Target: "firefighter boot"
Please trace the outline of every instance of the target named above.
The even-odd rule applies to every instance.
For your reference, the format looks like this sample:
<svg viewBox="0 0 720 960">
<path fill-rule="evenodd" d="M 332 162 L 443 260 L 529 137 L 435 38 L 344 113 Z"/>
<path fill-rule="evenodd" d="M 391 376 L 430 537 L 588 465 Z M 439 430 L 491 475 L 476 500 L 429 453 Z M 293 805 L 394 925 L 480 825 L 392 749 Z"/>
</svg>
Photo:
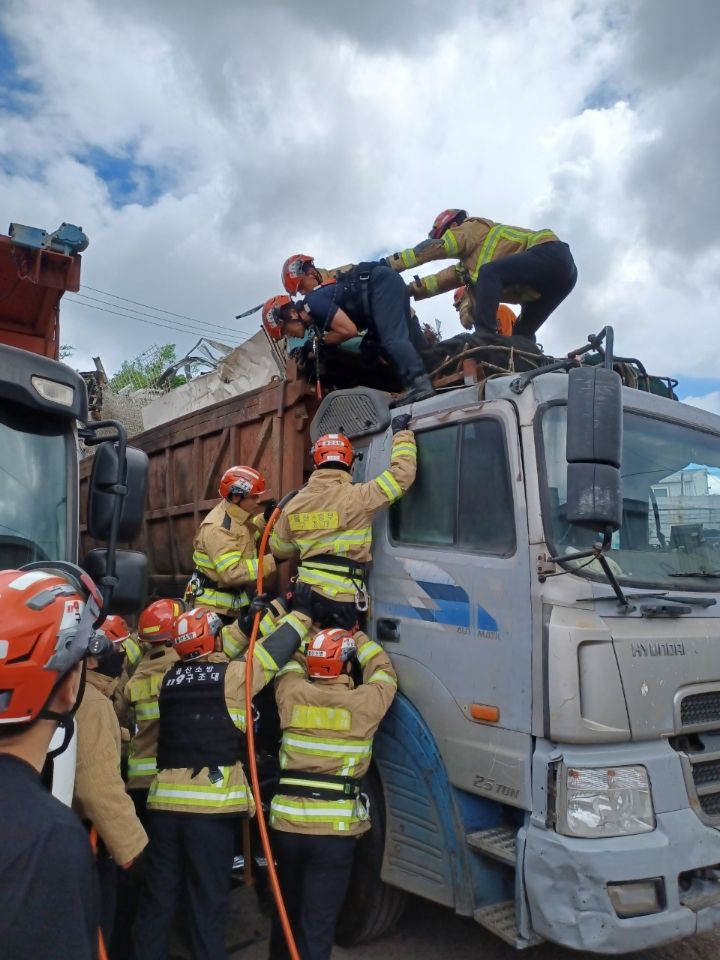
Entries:
<svg viewBox="0 0 720 960">
<path fill-rule="evenodd" d="M 397 398 L 395 405 L 400 406 L 425 399 L 435 394 L 435 391 L 430 378 L 427 374 L 421 374 L 414 379 L 408 390 Z"/>
</svg>

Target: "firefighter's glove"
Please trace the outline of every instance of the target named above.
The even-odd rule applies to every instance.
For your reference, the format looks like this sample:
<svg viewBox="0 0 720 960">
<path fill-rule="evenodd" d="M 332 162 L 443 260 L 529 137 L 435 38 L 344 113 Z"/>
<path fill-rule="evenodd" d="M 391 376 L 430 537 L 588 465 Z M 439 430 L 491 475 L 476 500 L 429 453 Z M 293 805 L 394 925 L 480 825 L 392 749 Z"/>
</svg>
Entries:
<svg viewBox="0 0 720 960">
<path fill-rule="evenodd" d="M 255 596 L 251 602 L 248 609 L 248 613 L 252 619 L 258 612 L 262 616 L 270 610 L 270 602 L 271 604 L 270 594 L 266 593 L 262 593 Z"/>
<path fill-rule="evenodd" d="M 378 265 L 386 267 L 389 267 L 389 263 L 387 258 L 383 257 L 384 258 L 380 258 L 376 261 Z"/>
<path fill-rule="evenodd" d="M 267 523 L 277 505 L 277 499 L 270 499 L 265 506 L 263 514 L 264 521 Z"/>
<path fill-rule="evenodd" d="M 411 414 L 402 414 L 395 417 L 391 420 L 391 427 L 393 435 L 401 431 L 407 430 L 411 419 Z"/>
</svg>

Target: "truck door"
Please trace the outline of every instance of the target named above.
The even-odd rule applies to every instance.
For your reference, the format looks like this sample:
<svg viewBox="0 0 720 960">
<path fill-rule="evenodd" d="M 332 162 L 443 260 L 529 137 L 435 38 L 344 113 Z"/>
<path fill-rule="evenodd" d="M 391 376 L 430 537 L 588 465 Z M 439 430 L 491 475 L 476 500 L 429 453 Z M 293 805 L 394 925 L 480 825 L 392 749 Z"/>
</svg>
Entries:
<svg viewBox="0 0 720 960">
<path fill-rule="evenodd" d="M 531 688 L 531 622 L 528 529 L 516 414 L 511 402 L 500 400 L 424 417 L 417 421 L 418 471 L 414 487 L 377 522 L 373 550 L 370 628 L 392 656 L 403 692 L 424 717 L 441 752 L 453 785 L 523 807 L 529 803 Z M 366 475 L 378 473 L 387 462 L 387 441 L 372 444 Z"/>
</svg>

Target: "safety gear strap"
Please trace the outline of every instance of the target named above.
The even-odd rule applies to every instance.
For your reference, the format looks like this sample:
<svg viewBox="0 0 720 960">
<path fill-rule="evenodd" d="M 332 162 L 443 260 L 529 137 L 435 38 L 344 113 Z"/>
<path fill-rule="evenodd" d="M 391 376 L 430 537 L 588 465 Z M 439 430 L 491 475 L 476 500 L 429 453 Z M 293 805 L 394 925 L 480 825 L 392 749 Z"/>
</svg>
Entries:
<svg viewBox="0 0 720 960">
<path fill-rule="evenodd" d="M 294 770 L 281 775 L 279 781 L 279 792 L 288 796 L 302 797 L 320 800 L 356 799 L 361 793 L 361 780 L 350 777 L 306 772 Z"/>
</svg>

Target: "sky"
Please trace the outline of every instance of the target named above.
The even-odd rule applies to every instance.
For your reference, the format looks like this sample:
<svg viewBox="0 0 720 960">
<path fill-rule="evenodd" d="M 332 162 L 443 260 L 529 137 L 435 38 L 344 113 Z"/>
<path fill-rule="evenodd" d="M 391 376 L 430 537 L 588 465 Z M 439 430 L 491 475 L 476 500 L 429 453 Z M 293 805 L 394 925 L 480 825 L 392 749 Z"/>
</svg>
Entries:
<svg viewBox="0 0 720 960">
<path fill-rule="evenodd" d="M 60 5 L 39 0 L 4 0 L 0 7 L 0 231 L 13 221 L 53 230 L 64 220 L 83 226 L 91 241 L 83 257 L 83 289 L 62 302 L 62 341 L 75 347 L 70 363 L 85 370 L 99 354 L 109 373 L 153 344 L 175 343 L 181 355 L 203 334 L 234 345 L 257 330 L 258 315 L 236 322 L 233 316 L 281 291 L 280 268 L 287 255 L 304 251 L 325 267 L 377 257 L 420 242 L 438 212 L 451 206 L 510 225 L 553 229 L 573 250 L 579 273 L 578 287 L 539 332 L 547 353 L 562 355 L 609 322 L 615 329 L 616 352 L 641 358 L 650 373 L 678 377 L 680 396 L 720 413 L 720 175 L 720 2 L 712 0 L 462 0 L 408 0 L 404 3 L 270 0 L 123 0 L 82 0 Z M 441 320 L 443 337 L 461 331 L 448 294 L 417 304 L 421 320 Z"/>
</svg>

